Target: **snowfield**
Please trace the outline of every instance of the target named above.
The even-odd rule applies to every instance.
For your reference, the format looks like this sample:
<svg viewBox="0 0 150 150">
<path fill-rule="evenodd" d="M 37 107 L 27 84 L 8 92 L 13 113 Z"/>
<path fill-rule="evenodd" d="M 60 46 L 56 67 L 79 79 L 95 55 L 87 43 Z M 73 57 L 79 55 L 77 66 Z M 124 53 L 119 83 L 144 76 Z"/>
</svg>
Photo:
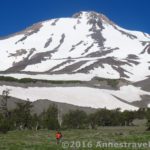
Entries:
<svg viewBox="0 0 150 150">
<path fill-rule="evenodd" d="M 94 88 L 84 87 L 30 87 L 26 88 L 9 86 L 0 86 L 0 93 L 2 93 L 2 91 L 6 89 L 10 89 L 10 95 L 14 97 L 26 100 L 28 99 L 31 101 L 35 101 L 39 99 L 46 99 L 51 100 L 57 102 L 61 102 L 80 106 L 98 108 L 105 108 L 110 109 L 121 108 L 121 110 L 137 110 L 138 108 L 128 104 L 120 100 L 113 96 L 114 95 L 126 101 L 127 102 L 139 101 L 141 100 L 140 96 L 143 95 L 150 95 L 150 93 L 146 92 L 143 91 L 138 88 L 131 86 L 125 86 L 121 87 L 121 89 L 117 91 L 111 90 L 98 89 Z"/>
<path fill-rule="evenodd" d="M 106 17 L 104 15 L 93 12 L 80 12 L 76 17 L 53 19 L 35 24 L 31 29 L 27 29 L 20 33 L 6 39 L 1 39 L 0 42 L 0 71 L 4 71 L 10 68 L 19 63 L 23 66 L 21 62 L 28 63 L 25 61 L 28 57 L 29 64 L 25 65 L 19 72 L 25 71 L 36 72 L 45 72 L 52 69 L 52 73 L 59 70 L 62 77 L 61 81 L 64 80 L 64 74 L 68 74 L 69 68 L 71 65 L 72 69 L 71 73 L 76 75 L 70 77 L 78 79 L 78 73 L 88 72 L 79 78 L 82 80 L 86 80 L 90 77 L 91 78 L 95 76 L 109 78 L 117 79 L 121 76 L 126 79 L 134 82 L 146 79 L 148 75 L 150 75 L 149 63 L 150 57 L 148 53 L 149 49 L 150 38 L 149 34 L 137 31 L 131 31 L 120 27 L 112 22 Z M 115 66 L 111 64 L 108 59 L 104 64 L 99 62 L 98 61 L 105 58 L 112 58 L 118 70 L 112 68 Z M 46 78 L 50 78 L 53 76 L 42 75 L 44 76 L 39 75 L 39 77 Z M 17 52 L 25 49 L 26 53 L 20 54 Z M 119 70 L 124 71 L 125 75 L 124 77 L 119 71 Z M 130 54 L 133 58 L 127 59 Z M 82 69 L 87 71 L 79 72 Z M 31 49 L 35 49 L 31 54 Z M 94 66 L 97 61 L 99 64 Z M 120 64 L 124 62 L 128 64 Z M 36 57 L 37 59 L 31 60 Z M 83 64 L 79 65 L 82 61 Z M 86 79 L 83 78 L 87 75 Z M 70 63 L 69 60 L 73 60 Z M 35 77 L 36 79 L 39 73 Z M 87 66 L 89 68 L 86 70 Z M 43 53 L 47 53 L 46 55 Z"/>
</svg>

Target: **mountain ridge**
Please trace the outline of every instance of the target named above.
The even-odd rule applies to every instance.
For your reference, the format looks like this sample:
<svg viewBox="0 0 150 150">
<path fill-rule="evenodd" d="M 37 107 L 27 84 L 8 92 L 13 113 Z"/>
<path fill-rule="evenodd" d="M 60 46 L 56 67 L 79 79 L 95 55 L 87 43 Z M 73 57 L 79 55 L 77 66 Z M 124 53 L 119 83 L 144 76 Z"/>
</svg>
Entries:
<svg viewBox="0 0 150 150">
<path fill-rule="evenodd" d="M 101 106 L 98 102 L 102 97 L 104 105 L 107 105 L 107 98 L 116 101 L 114 108 L 117 104 L 127 108 L 127 106 L 124 106 L 123 101 L 130 102 L 140 101 L 145 100 L 148 107 L 150 91 L 146 82 L 149 81 L 150 69 L 150 35 L 146 33 L 124 29 L 113 22 L 108 18 L 105 15 L 94 12 L 87 12 L 83 11 L 73 15 L 71 18 L 62 18 L 52 19 L 34 24 L 34 25 L 5 39 L 0 39 L 0 49 L 1 53 L 0 58 L 0 76 L 11 76 L 19 79 L 24 78 L 51 80 L 72 80 L 87 81 L 94 86 L 97 84 L 91 80 L 95 78 L 103 78 L 111 80 L 125 80 L 131 83 L 129 84 L 120 86 L 120 89 L 116 90 L 109 89 L 103 89 L 103 84 L 101 83 L 98 88 L 93 91 L 93 88 L 79 86 L 79 87 L 70 86 L 72 95 L 75 95 L 74 89 L 80 93 L 75 99 L 68 94 L 69 87 L 64 84 L 64 89 L 61 88 L 62 94 L 66 99 L 69 104 L 69 99 L 72 104 L 79 105 L 77 100 L 81 101 L 83 107 L 84 105 L 82 98 L 87 98 L 85 91 L 89 94 L 89 105 L 85 106 Z M 95 104 L 91 104 L 91 97 L 90 92 L 94 94 L 95 92 Z M 50 87 L 46 89 L 52 92 L 55 91 L 54 87 Z M 28 87 L 31 91 L 40 90 L 34 88 Z M 57 101 L 66 102 L 65 99 L 60 100 L 53 98 Z M 131 99 L 127 93 L 132 91 Z M 12 89 L 16 90 L 18 89 L 12 86 Z M 0 89 L 4 89 L 7 85 L 0 88 Z M 42 99 L 47 99 L 48 98 L 43 96 Z M 98 89 L 101 94 L 98 93 Z M 84 93 L 79 92 L 80 90 Z M 21 94 L 18 98 L 20 98 Z M 71 97 L 73 101 L 71 101 Z"/>
</svg>

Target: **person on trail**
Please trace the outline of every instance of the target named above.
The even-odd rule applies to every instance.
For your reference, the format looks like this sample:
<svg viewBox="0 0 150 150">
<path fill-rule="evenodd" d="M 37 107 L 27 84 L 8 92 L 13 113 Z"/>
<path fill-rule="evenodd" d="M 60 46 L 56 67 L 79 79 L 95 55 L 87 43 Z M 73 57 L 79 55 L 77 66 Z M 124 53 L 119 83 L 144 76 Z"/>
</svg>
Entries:
<svg viewBox="0 0 150 150">
<path fill-rule="evenodd" d="M 61 132 L 57 131 L 56 134 L 56 138 L 57 144 L 59 144 L 62 137 L 62 136 Z"/>
</svg>

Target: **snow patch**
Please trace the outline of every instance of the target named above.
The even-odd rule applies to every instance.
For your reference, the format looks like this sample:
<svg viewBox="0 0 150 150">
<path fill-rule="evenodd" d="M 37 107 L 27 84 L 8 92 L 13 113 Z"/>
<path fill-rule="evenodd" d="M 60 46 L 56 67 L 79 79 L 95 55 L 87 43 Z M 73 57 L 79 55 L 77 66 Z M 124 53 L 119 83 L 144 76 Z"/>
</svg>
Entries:
<svg viewBox="0 0 150 150">
<path fill-rule="evenodd" d="M 57 102 L 61 102 L 75 105 L 80 106 L 98 108 L 102 108 L 113 109 L 120 108 L 123 110 L 135 110 L 139 109 L 135 107 L 125 103 L 112 96 L 112 95 L 108 93 L 108 90 L 103 90 L 85 87 L 53 87 L 45 88 L 47 87 L 42 88 L 36 87 L 31 87 L 25 88 L 9 86 L 0 86 L 0 93 L 7 88 L 11 90 L 10 95 L 14 97 L 26 100 L 28 99 L 31 101 L 35 101 L 38 99 L 48 99 Z"/>
</svg>

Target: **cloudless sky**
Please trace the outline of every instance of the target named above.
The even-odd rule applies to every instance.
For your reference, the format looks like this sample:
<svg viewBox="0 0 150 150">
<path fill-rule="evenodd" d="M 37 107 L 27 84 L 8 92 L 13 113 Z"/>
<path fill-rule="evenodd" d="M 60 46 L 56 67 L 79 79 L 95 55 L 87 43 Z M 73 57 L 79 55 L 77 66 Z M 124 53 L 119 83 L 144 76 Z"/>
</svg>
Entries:
<svg viewBox="0 0 150 150">
<path fill-rule="evenodd" d="M 53 18 L 66 17 L 70 17 L 75 13 L 79 12 L 80 11 L 96 11 L 104 14 L 113 21 L 119 25 L 125 28 L 133 30 L 137 30 L 149 33 L 150 35 L 150 0 L 0 0 L 0 36 L 3 36 L 8 35 L 12 33 L 17 32 L 37 22 Z"/>
</svg>

